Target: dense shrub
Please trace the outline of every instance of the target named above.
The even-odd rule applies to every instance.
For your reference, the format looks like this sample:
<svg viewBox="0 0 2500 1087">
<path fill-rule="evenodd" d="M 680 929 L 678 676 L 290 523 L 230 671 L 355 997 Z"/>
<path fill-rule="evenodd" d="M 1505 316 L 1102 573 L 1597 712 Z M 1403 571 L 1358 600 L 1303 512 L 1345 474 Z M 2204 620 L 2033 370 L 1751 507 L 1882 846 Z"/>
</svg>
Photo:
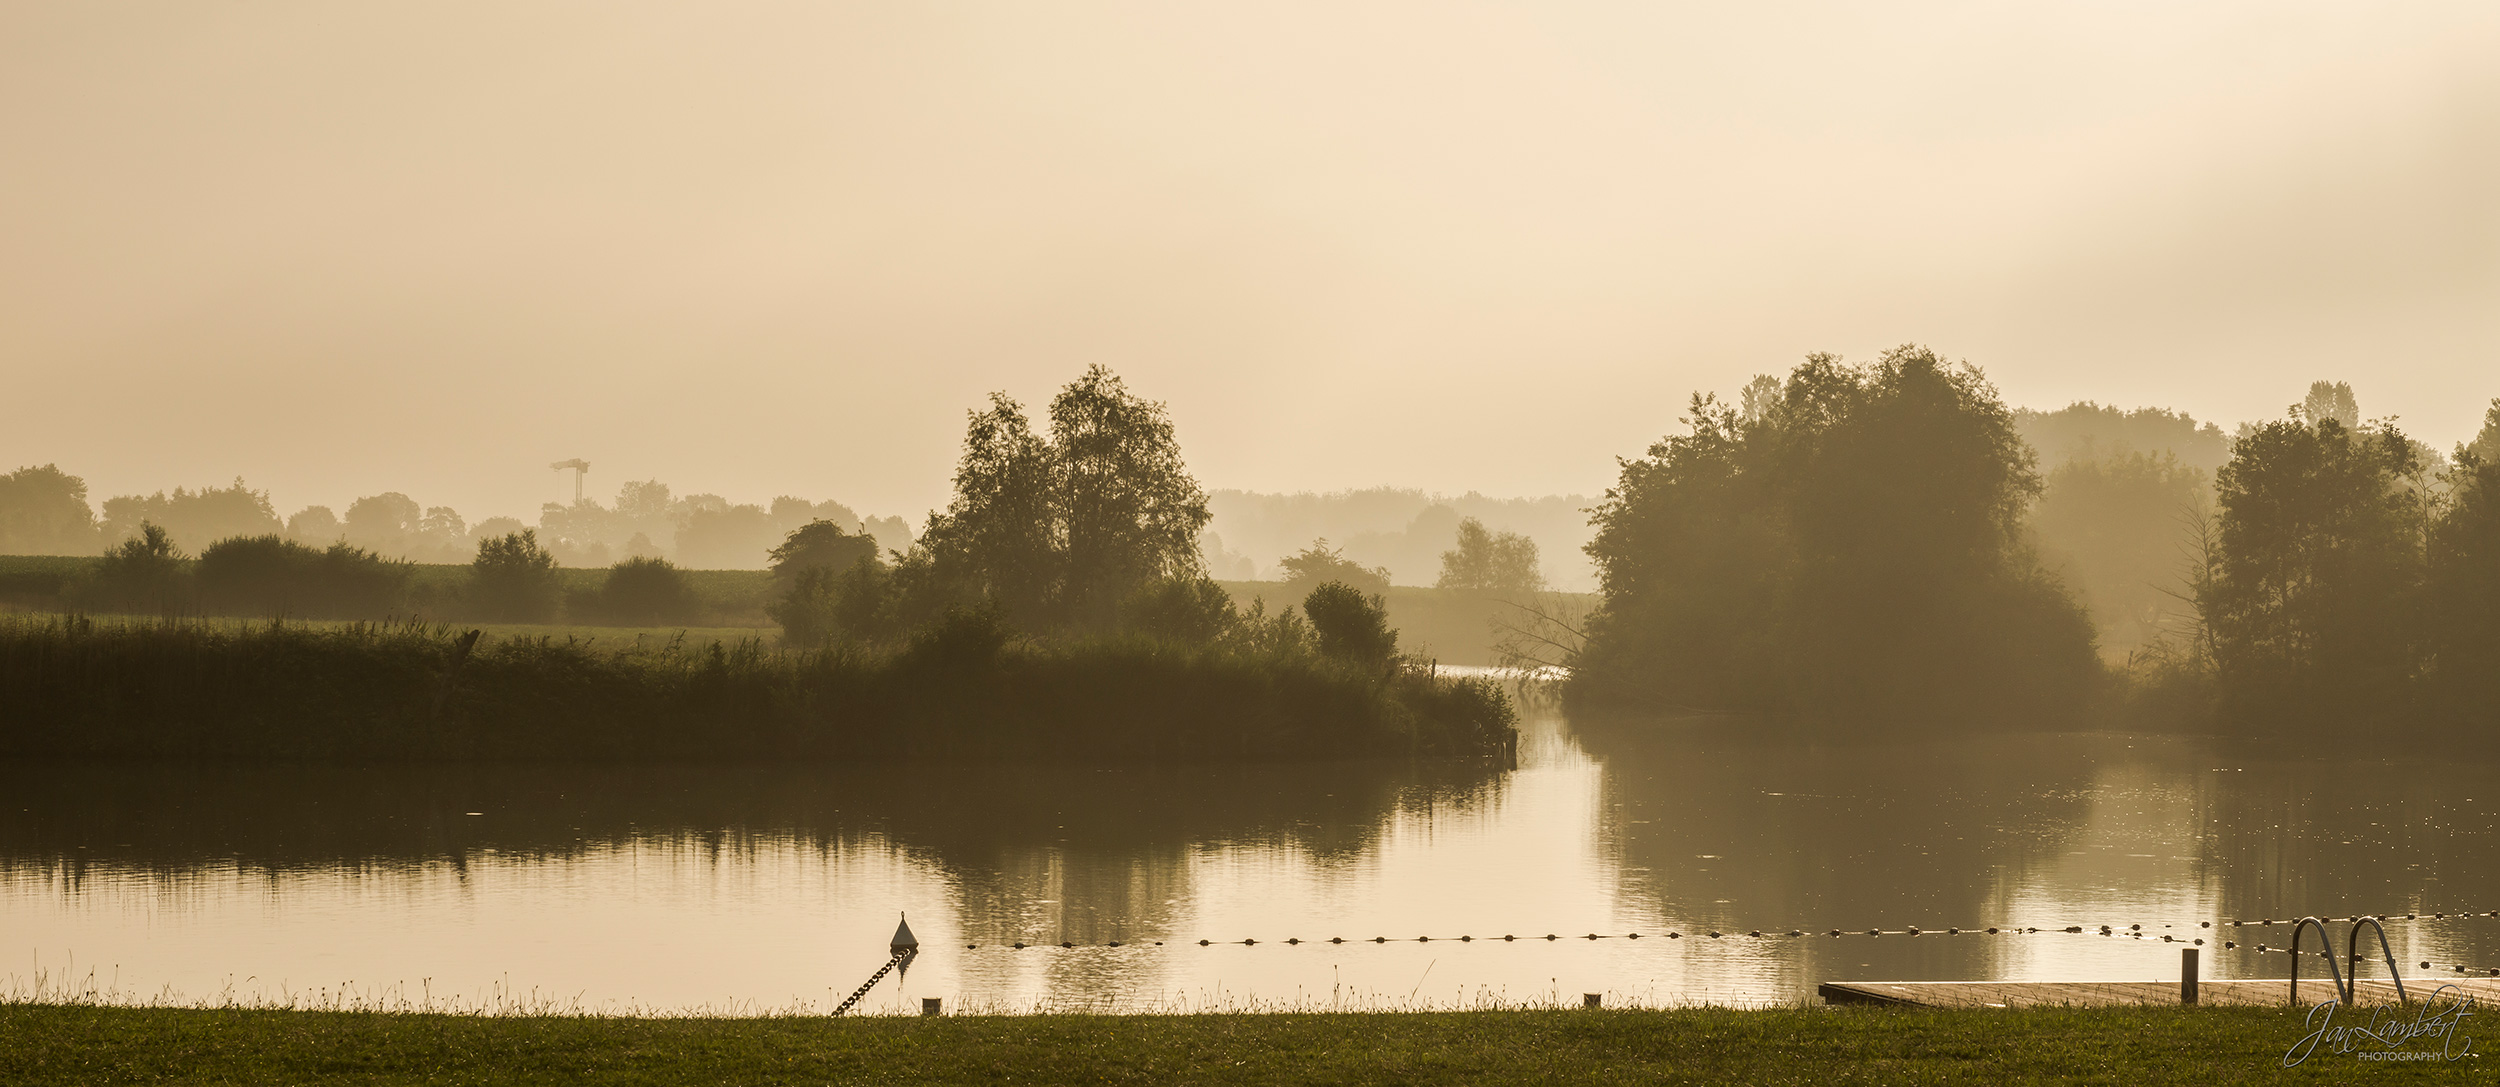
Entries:
<svg viewBox="0 0 2500 1087">
<path fill-rule="evenodd" d="M 479 540 L 465 600 L 468 613 L 480 618 L 521 623 L 548 622 L 554 617 L 560 597 L 554 557 L 539 545 L 535 530 L 527 530 Z"/>
<path fill-rule="evenodd" d="M 578 621 L 590 619 L 614 625 L 647 626 L 689 624 L 696 620 L 700 606 L 682 571 L 665 559 L 639 556 L 611 566 L 601 587 L 573 617 Z"/>
<path fill-rule="evenodd" d="M 1346 583 L 1331 581 L 1314 588 L 1302 603 L 1321 655 L 1369 669 L 1385 665 L 1395 657 L 1398 634 L 1388 626 L 1385 604 L 1381 596 L 1364 594 Z"/>
<path fill-rule="evenodd" d="M 382 618 L 402 606 L 407 580 L 407 563 L 390 561 L 342 542 L 318 550 L 276 535 L 228 538 L 209 545 L 197 561 L 192 572 L 202 611 L 209 614 L 327 618 Z"/>
</svg>

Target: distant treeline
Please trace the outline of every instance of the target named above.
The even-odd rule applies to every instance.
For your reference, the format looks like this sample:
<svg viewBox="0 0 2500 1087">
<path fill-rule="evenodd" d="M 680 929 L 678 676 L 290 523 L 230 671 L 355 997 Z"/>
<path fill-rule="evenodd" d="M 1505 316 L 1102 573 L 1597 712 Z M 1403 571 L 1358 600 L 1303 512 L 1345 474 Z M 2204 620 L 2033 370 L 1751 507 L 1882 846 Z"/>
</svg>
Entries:
<svg viewBox="0 0 2500 1087">
<path fill-rule="evenodd" d="M 89 505 L 86 481 L 51 464 L 0 474 L 0 555 L 83 555 L 139 537 L 146 524 L 162 529 L 176 548 L 198 554 L 219 540 L 273 536 L 320 549 L 339 542 L 385 558 L 430 563 L 469 561 L 478 543 L 534 528 L 513 517 L 493 517 L 472 525 L 449 506 L 424 507 L 404 493 L 391 492 L 359 498 L 342 515 L 325 506 L 311 505 L 281 519 L 267 492 L 254 490 L 239 479 L 224 486 L 108 498 L 99 513 Z M 534 533 L 544 547 L 566 566 L 604 566 L 632 558 L 668 558 L 680 566 L 703 569 L 756 569 L 787 533 L 813 520 L 828 520 L 865 532 L 890 550 L 908 547 L 913 536 L 901 517 L 864 518 L 840 503 L 782 496 L 767 504 L 734 504 L 716 494 L 673 495 L 669 486 L 654 480 L 625 483 L 612 507 L 592 499 L 543 505 Z"/>
<path fill-rule="evenodd" d="M 2321 381 L 2287 419 L 2241 427 L 2234 437 L 2166 411 L 2121 413 L 2091 405 L 2024 417 L 2008 411 L 1978 370 L 1908 346 L 1859 367 L 1817 354 L 1785 378 L 1757 377 L 1736 405 L 1697 395 L 1683 432 L 1631 460 L 1597 512 L 1601 604 L 1583 625 L 1556 624 L 1572 700 L 1583 708 L 1751 713 L 1827 728 L 2077 725 L 2112 720 L 2257 734 L 2391 720 L 2488 726 L 2500 678 L 2500 400 L 2477 438 L 2445 457 L 2384 422 L 2361 421 L 2349 386 Z M 2132 649 L 2104 666 L 2086 600 Z M 2043 479 L 2033 447 L 2046 445 L 2061 458 Z"/>
<path fill-rule="evenodd" d="M 454 638 L 448 630 L 95 624 L 78 616 L 10 625 L 0 684 L 20 738 L 0 742 L 0 753 L 209 755 L 380 758 L 636 757 L 1287 758 L 1373 754 L 1497 754 L 1512 746 L 1512 708 L 1498 683 L 1441 675 L 1430 661 L 1402 653 L 1382 595 L 1335 577 L 1343 560 L 1313 544 L 1298 605 L 1239 604 L 1206 574 L 1196 540 L 1210 516 L 1165 412 L 1095 366 L 1053 399 L 1046 437 L 1003 394 L 971 418 L 952 502 L 904 552 L 824 518 L 789 531 L 771 551 L 771 615 L 783 626 L 782 651 L 714 646 L 705 654 L 595 653 L 577 644 Z M 314 616 L 363 610 L 407 588 L 409 567 L 343 543 L 317 549 L 275 535 L 222 539 L 188 562 L 163 530 L 146 523 L 67 591 L 84 606 L 127 612 L 178 611 L 178 593 L 215 610 Z M 454 604 L 480 619 L 527 623 L 564 611 L 618 621 L 664 621 L 693 607 L 684 574 L 662 559 L 633 558 L 610 568 L 596 593 L 565 600 L 555 559 L 528 529 L 480 540 Z M 1533 587 L 1534 545 L 1470 522 L 1453 535 L 1444 580 L 1469 593 Z"/>
<path fill-rule="evenodd" d="M 1458 496 L 1431 495 L 1419 490 L 1382 487 L 1321 494 L 1277 494 L 1218 489 L 1209 494 L 1210 525 L 1200 539 L 1209 569 L 1217 577 L 1236 580 L 1291 580 L 1294 575 L 1283 561 L 1316 539 L 1326 541 L 1350 560 L 1401 585 L 1435 585 L 1454 536 L 1466 522 L 1532 542 L 1541 556 L 1533 571 L 1539 581 L 1570 591 L 1585 591 L 1595 586 L 1581 550 L 1592 534 L 1586 511 L 1589 500 L 1577 494 L 1528 498 L 1493 498 L 1472 492 Z"/>
<path fill-rule="evenodd" d="M 1186 648 L 1139 637 L 1050 644 L 1015 637 L 994 614 L 957 611 L 891 648 L 772 652 L 753 642 L 603 652 L 569 640 L 491 638 L 441 627 L 260 625 L 228 627 L 172 620 L 112 625 L 72 617 L 0 619 L 0 756 L 147 757 L 417 761 L 538 759 L 693 760 L 809 759 L 1159 761 L 1290 760 L 1375 755 L 1502 755 L 1512 747 L 1511 707 L 1490 681 L 1448 679 L 1412 669 L 1382 670 L 1295 648 L 1236 641 Z"/>
<path fill-rule="evenodd" d="M 0 557 L 0 607 L 40 611 L 159 616 L 377 620 L 415 616 L 454 621 L 605 626 L 764 626 L 771 582 L 761 571 L 682 570 L 663 559 L 632 558 L 603 569 L 557 568 L 530 530 L 480 542 L 477 557 L 457 566 L 391 560 L 341 542 L 317 549 L 277 535 L 216 540 L 197 556 L 187 555 L 150 524 L 100 558 Z"/>
</svg>

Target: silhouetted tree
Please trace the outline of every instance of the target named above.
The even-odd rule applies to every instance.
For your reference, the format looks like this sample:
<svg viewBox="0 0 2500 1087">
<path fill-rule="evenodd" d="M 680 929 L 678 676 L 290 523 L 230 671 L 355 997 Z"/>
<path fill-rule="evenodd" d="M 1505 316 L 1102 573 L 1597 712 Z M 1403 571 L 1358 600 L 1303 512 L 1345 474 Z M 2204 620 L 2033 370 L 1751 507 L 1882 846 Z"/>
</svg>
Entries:
<svg viewBox="0 0 2500 1087">
<path fill-rule="evenodd" d="M 1475 517 L 1461 520 L 1456 535 L 1456 547 L 1442 554 L 1442 570 L 1437 583 L 1439 588 L 1514 594 L 1533 593 L 1543 588 L 1544 580 L 1538 566 L 1538 549 L 1533 539 L 1511 532 L 1492 533 Z"/>
<path fill-rule="evenodd" d="M 545 622 L 553 618 L 560 597 L 555 558 L 539 545 L 535 530 L 527 530 L 479 540 L 469 579 L 468 601 L 483 617 L 509 622 Z"/>
<path fill-rule="evenodd" d="M 378 553 L 396 556 L 407 556 L 419 530 L 423 514 L 420 504 L 404 493 L 388 492 L 360 498 L 351 503 L 345 513 L 342 527 L 347 541 Z"/>
<path fill-rule="evenodd" d="M 1033 433 L 1021 406 L 1001 393 L 992 395 L 990 410 L 970 414 L 963 454 L 954 477 L 954 497 L 945 513 L 933 514 L 919 544 L 930 556 L 935 590 L 964 599 L 993 599 L 1020 623 L 1048 623 L 1057 594 L 1062 534 L 1054 509 L 1056 458 L 1046 442 Z"/>
<path fill-rule="evenodd" d="M 776 581 L 784 585 L 794 583 L 801 572 L 812 569 L 843 571 L 863 560 L 875 560 L 878 555 L 877 541 L 866 535 L 847 531 L 834 521 L 814 520 L 787 533 L 781 543 L 766 553 L 769 567 Z"/>
<path fill-rule="evenodd" d="M 2452 719 L 2489 724 L 2492 708 L 2500 705 L 2500 461 L 2485 459 L 2469 446 L 2450 475 L 2452 500 L 2433 532 L 2428 557 L 2427 655 L 2434 697 Z M 2500 438 L 2500 402 L 2485 429 L 2485 439 Z"/>
<path fill-rule="evenodd" d="M 2022 516 L 2040 487 L 2030 451 L 2012 430 L 2009 414 L 1977 369 L 1945 362 L 1925 348 L 1904 345 L 1868 366 L 1845 367 L 1836 356 L 1814 355 L 1790 373 L 1775 404 L 1757 389 L 1754 420 L 1706 395 L 1693 399 L 1686 434 L 1670 436 L 1623 466 L 1620 481 L 1594 513 L 1599 534 L 1588 550 L 1599 566 L 1603 601 L 1574 660 L 1570 694 L 1583 704 L 1789 712 L 1831 722 L 1939 723 L 2067 718 L 2086 701 L 2098 674 L 2088 621 L 2022 543 Z"/>
<path fill-rule="evenodd" d="M 928 555 L 926 573 L 899 577 L 910 593 L 937 592 L 944 601 L 990 600 L 1015 622 L 1039 629 L 1067 626 L 1099 630 L 1117 625 L 1120 605 L 1142 586 L 1161 578 L 1193 578 L 1203 575 L 1196 539 L 1209 518 L 1204 493 L 1187 473 L 1165 408 L 1132 395 L 1115 375 L 1096 365 L 1060 392 L 1051 405 L 1051 439 L 1035 435 L 1019 404 L 997 393 L 988 411 L 972 413 L 950 507 L 933 517 L 916 547 Z"/>
<path fill-rule="evenodd" d="M 1384 667 L 1396 657 L 1397 632 L 1388 626 L 1385 604 L 1380 596 L 1365 594 L 1342 582 L 1329 581 L 1313 589 L 1301 603 L 1321 655 L 1368 668 Z"/>
<path fill-rule="evenodd" d="M 2348 387 L 2338 398 L 2330 386 L 2292 419 L 2259 425 L 2239 439 L 2217 478 L 2219 525 L 2217 564 L 2197 600 L 2214 644 L 2222 711 L 2230 721 L 2269 726 L 2374 718 L 2402 706 L 2417 662 L 2424 494 L 2407 484 L 2418 466 L 2413 444 L 2391 426 L 2349 429 L 2338 416 L 2350 403 Z"/>
<path fill-rule="evenodd" d="M 92 609 L 166 613 L 185 607 L 191 598 L 186 558 L 169 533 L 151 522 L 140 522 L 135 535 L 108 549 L 93 572 L 92 581 L 75 593 L 83 605 Z"/>
<path fill-rule="evenodd" d="M 1285 583 L 1291 587 L 1311 587 L 1331 581 L 1341 582 L 1364 592 L 1375 594 L 1385 593 L 1390 585 L 1389 571 L 1382 567 L 1365 567 L 1345 557 L 1324 538 L 1316 540 L 1302 551 L 1279 559 L 1279 566 L 1285 576 Z"/>
<path fill-rule="evenodd" d="M 22 468 L 0 476 L 0 554 L 59 555 L 90 554 L 97 543 L 97 525 L 94 511 L 88 506 L 86 481 L 61 471 L 55 464 Z"/>
<path fill-rule="evenodd" d="M 836 638 L 880 640 L 887 635 L 883 620 L 890 607 L 891 580 L 878 557 L 875 539 L 847 531 L 831 520 L 815 520 L 788 533 L 783 542 L 768 553 L 777 593 L 766 611 L 784 628 L 785 642 L 814 646 Z"/>
<path fill-rule="evenodd" d="M 326 506 L 312 505 L 298 511 L 287 518 L 285 531 L 288 538 L 309 545 L 323 545 L 344 540 L 344 526 L 334 512 Z"/>
<path fill-rule="evenodd" d="M 2336 422 L 2348 435 L 2361 428 L 2361 416 L 2354 390 L 2347 382 L 2316 381 L 2312 383 L 2301 405 L 2301 416 L 2313 427 L 2328 421 Z"/>
<path fill-rule="evenodd" d="M 213 541 L 236 536 L 257 536 L 280 532 L 283 527 L 266 493 L 250 490 L 239 477 L 229 487 L 159 492 L 151 496 L 124 495 L 103 502 L 103 538 L 109 542 L 138 537 L 143 523 L 155 524 L 164 529 L 177 548 L 200 549 Z"/>
<path fill-rule="evenodd" d="M 1133 395 L 1110 370 L 1095 364 L 1054 398 L 1051 409 L 1053 447 L 1058 465 L 1056 505 L 1064 543 L 1063 607 L 1070 621 L 1099 630 L 1114 625 L 1120 604 L 1140 587 L 1161 578 L 1196 579 L 1204 574 L 1196 539 L 1210 519 L 1204 492 L 1187 471 L 1166 408 Z"/>
</svg>

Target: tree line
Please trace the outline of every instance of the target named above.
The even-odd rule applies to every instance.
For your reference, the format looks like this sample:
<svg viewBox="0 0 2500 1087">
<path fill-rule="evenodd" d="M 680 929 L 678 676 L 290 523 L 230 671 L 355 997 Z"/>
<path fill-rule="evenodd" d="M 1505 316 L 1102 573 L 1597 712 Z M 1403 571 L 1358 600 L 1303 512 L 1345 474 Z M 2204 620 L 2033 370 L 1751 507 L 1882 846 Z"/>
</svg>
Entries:
<svg viewBox="0 0 2500 1087">
<path fill-rule="evenodd" d="M 276 536 L 319 549 L 342 542 L 387 558 L 439 564 L 470 561 L 479 543 L 529 529 L 566 566 L 587 567 L 640 558 L 664 558 L 693 569 L 754 569 L 763 566 L 766 553 L 793 529 L 815 520 L 831 520 L 874 535 L 890 547 L 908 547 L 912 532 L 901 517 L 861 517 L 845 504 L 784 495 L 767 504 L 739 504 L 713 494 L 676 495 L 660 480 L 628 481 L 610 505 L 593 498 L 542 505 L 536 526 L 501 515 L 471 524 L 452 506 L 426 506 L 398 491 L 360 497 L 340 512 L 313 504 L 281 518 L 269 495 L 238 479 L 227 485 L 107 498 L 94 509 L 85 480 L 48 463 L 0 474 L 0 554 L 85 555 L 139 536 L 143 525 L 156 525 L 178 548 L 197 554 L 225 538 Z"/>
<path fill-rule="evenodd" d="M 2486 716 L 2500 684 L 2500 400 L 2476 439 L 2443 456 L 2384 420 L 2362 421 L 2349 386 L 2322 382 L 2283 419 L 2240 427 L 2233 436 L 2173 413 L 2080 406 L 2057 413 L 2011 412 L 1977 369 L 1907 345 L 1862 366 L 1815 354 L 1784 378 L 1757 377 L 1734 404 L 1697 394 L 1680 432 L 1627 462 L 1594 515 L 1602 603 L 1566 640 L 1570 699 L 1586 708 L 1749 713 L 1842 730 L 1877 723 L 2071 725 L 2112 718 L 2243 733 L 2400 719 L 2464 723 Z M 2035 445 L 2056 450 L 2045 475 Z"/>
<path fill-rule="evenodd" d="M 54 594 L 61 607 L 82 612 L 165 616 L 216 615 L 310 619 L 377 619 L 394 615 L 541 625 L 564 618 L 576 623 L 637 626 L 690 624 L 705 618 L 705 607 L 683 570 L 662 558 L 637 557 L 613 564 L 593 586 L 566 586 L 559 577 L 557 561 L 529 528 L 480 540 L 461 577 L 448 583 L 417 583 L 413 564 L 340 542 L 317 548 L 276 534 L 222 538 L 192 557 L 162 527 L 143 522 L 138 535 L 111 548 L 95 563 L 68 576 Z"/>
</svg>

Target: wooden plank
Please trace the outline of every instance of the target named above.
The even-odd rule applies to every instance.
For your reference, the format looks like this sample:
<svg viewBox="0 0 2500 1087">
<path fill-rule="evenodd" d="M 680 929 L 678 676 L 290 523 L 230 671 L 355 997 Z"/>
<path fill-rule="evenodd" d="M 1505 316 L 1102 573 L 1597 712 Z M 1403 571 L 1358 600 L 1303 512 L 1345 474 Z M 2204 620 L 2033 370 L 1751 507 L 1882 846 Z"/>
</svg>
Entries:
<svg viewBox="0 0 2500 1087">
<path fill-rule="evenodd" d="M 1829 1004 L 1879 1004 L 1949 1008 L 2065 1006 L 2179 1005 L 2179 984 L 2175 981 L 2127 982 L 1896 982 L 1826 982 L 1818 985 L 1818 995 Z M 2199 979 L 2200 1005 L 2283 1006 L 2289 1002 L 2289 979 Z M 2419 1001 L 2444 984 L 2479 1001 L 2500 1002 L 2500 980 L 2432 976 L 2406 980 L 2405 996 Z M 2363 979 L 2355 984 L 2355 1002 L 2366 1004 L 2394 1003 L 2398 998 L 2395 986 L 2383 979 Z M 2303 1005 L 2336 998 L 2335 986 L 2327 978 L 2303 978 L 2299 993 Z"/>
</svg>

